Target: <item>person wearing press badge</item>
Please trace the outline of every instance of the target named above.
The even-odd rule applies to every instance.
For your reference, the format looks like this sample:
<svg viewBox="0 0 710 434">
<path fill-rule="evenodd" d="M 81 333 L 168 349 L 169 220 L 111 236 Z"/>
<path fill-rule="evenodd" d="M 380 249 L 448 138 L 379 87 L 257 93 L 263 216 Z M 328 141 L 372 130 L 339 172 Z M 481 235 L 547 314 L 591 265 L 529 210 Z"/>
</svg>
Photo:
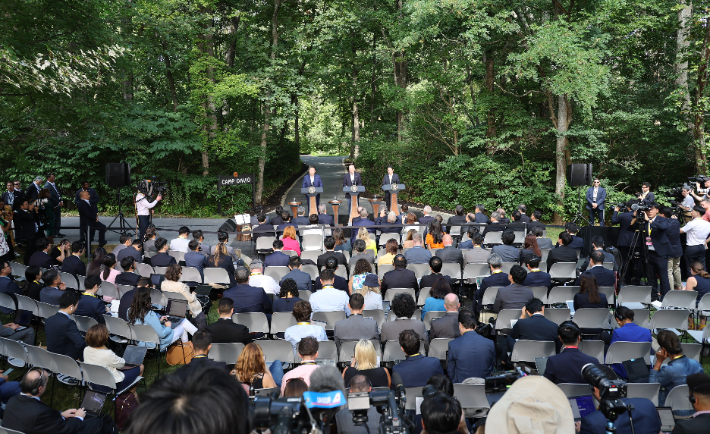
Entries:
<svg viewBox="0 0 710 434">
<path fill-rule="evenodd" d="M 671 252 L 671 247 L 666 232 L 669 226 L 668 219 L 659 215 L 658 205 L 653 202 L 648 205 L 632 207 L 634 217 L 628 230 L 637 232 L 636 241 L 636 247 L 641 248 L 643 257 L 644 249 L 647 253 L 648 267 L 648 278 L 651 282 L 653 300 L 661 300 L 670 289 L 670 283 L 668 277 L 668 259 Z M 660 295 L 659 290 L 658 278 L 660 282 Z"/>
<path fill-rule="evenodd" d="M 595 216 L 597 216 L 601 227 L 604 226 L 604 212 L 606 196 L 606 192 L 604 188 L 600 186 L 600 182 L 599 178 L 594 178 L 593 186 L 588 189 L 586 193 L 586 199 L 587 203 L 586 207 L 589 212 L 591 225 L 594 226 Z"/>
</svg>

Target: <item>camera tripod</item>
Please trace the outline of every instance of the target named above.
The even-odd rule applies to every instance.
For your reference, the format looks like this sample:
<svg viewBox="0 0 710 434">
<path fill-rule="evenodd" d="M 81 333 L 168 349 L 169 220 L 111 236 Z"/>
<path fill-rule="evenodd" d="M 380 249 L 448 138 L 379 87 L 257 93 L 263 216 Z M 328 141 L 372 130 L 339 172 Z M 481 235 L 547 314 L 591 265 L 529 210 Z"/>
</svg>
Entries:
<svg viewBox="0 0 710 434">
<path fill-rule="evenodd" d="M 648 282 L 652 273 L 648 260 L 649 256 L 648 251 L 648 247 L 645 243 L 644 229 L 636 229 L 630 246 L 628 255 L 622 274 L 619 279 L 619 282 L 624 282 L 627 273 L 628 273 L 630 265 L 635 256 L 637 245 L 641 239 L 641 246 L 639 258 L 641 260 L 643 269 L 642 276 L 637 279 L 640 281 L 641 277 L 645 277 Z"/>
<path fill-rule="evenodd" d="M 585 222 L 589 226 L 593 226 L 593 225 L 582 213 L 582 206 L 581 187 L 579 187 L 578 190 L 579 207 L 577 212 L 572 222 L 578 226 L 581 226 L 580 222 Z M 602 214 L 603 216 L 603 211 Z"/>
<path fill-rule="evenodd" d="M 121 189 L 119 186 L 117 194 L 118 212 L 105 230 L 110 231 L 117 233 L 121 235 L 125 235 L 129 234 L 129 229 L 131 226 L 126 220 L 122 212 L 121 203 Z M 118 230 L 113 228 L 113 225 L 118 221 L 119 226 Z"/>
</svg>

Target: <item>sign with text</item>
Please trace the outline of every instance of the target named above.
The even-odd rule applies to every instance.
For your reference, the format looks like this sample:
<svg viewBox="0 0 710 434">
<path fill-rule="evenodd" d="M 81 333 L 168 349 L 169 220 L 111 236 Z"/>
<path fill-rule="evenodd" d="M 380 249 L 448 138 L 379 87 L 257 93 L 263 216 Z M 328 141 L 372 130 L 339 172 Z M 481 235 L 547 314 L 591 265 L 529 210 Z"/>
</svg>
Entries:
<svg viewBox="0 0 710 434">
<path fill-rule="evenodd" d="M 255 198 L 255 194 L 256 178 L 254 173 L 240 174 L 235 172 L 230 175 L 218 175 L 217 187 L 218 193 L 221 193 L 222 187 L 251 184 L 252 190 L 253 203 L 252 206 L 256 207 Z M 222 213 L 221 199 L 218 204 L 218 213 Z"/>
</svg>

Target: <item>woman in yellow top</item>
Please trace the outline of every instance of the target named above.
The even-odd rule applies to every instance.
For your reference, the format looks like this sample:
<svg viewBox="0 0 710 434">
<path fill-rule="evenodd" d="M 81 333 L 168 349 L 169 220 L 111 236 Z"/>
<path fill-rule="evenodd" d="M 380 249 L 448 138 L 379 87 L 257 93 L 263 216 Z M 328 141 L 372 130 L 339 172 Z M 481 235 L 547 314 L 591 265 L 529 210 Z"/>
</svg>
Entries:
<svg viewBox="0 0 710 434">
<path fill-rule="evenodd" d="M 426 237 L 426 244 L 429 249 L 440 249 L 444 247 L 443 242 L 443 237 L 446 233 L 443 231 L 441 223 L 436 219 L 431 222 L 429 232 Z"/>
<path fill-rule="evenodd" d="M 366 250 L 370 249 L 373 253 L 373 256 L 377 257 L 377 248 L 376 241 L 370 238 L 368 230 L 363 227 L 361 227 L 358 232 L 357 239 L 362 239 L 366 244 Z"/>
<path fill-rule="evenodd" d="M 394 257 L 398 254 L 398 243 L 393 238 L 387 241 L 385 248 L 386 250 L 386 254 L 382 256 L 378 259 L 378 266 L 385 265 L 392 265 Z"/>
</svg>

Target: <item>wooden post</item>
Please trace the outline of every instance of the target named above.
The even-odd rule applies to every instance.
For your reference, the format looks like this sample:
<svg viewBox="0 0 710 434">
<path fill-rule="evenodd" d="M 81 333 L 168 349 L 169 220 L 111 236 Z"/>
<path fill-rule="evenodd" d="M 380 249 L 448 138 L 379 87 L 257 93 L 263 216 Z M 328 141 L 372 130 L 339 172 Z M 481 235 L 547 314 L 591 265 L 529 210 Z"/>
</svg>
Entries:
<svg viewBox="0 0 710 434">
<path fill-rule="evenodd" d="M 338 200 L 332 200 L 328 202 L 331 204 L 333 210 L 334 224 L 335 226 L 339 226 L 338 219 L 338 213 L 339 207 L 342 202 Z"/>
<path fill-rule="evenodd" d="M 297 210 L 299 205 L 301 205 L 301 202 L 300 202 L 292 201 L 294 202 L 289 202 L 289 206 L 291 207 L 292 215 L 293 218 L 297 217 Z"/>
</svg>

